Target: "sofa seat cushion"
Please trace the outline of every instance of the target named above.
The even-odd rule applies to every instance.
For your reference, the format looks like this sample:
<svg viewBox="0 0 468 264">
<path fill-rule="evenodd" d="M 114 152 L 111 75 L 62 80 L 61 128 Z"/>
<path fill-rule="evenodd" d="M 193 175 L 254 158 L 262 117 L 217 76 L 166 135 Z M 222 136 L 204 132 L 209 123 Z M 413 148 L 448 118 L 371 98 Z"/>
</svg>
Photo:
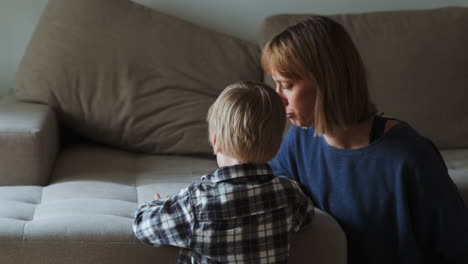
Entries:
<svg viewBox="0 0 468 264">
<path fill-rule="evenodd" d="M 202 175 L 212 171 L 217 167 L 214 159 L 176 156 L 149 156 L 90 145 L 83 145 L 64 149 L 59 157 L 51 181 L 46 187 L 32 186 L 0 186 L 0 247 L 2 251 L 0 263 L 123 263 L 175 263 L 178 250 L 172 247 L 154 248 L 139 243 L 133 234 L 132 226 L 134 213 L 144 201 L 150 201 L 155 193 L 166 195 L 177 193 L 180 189 L 194 181 Z"/>
<path fill-rule="evenodd" d="M 94 146 L 77 146 L 66 150 L 60 155 L 50 184 L 40 189 L 40 199 L 29 222 L 25 227 L 23 236 L 26 241 L 79 241 L 134 242 L 132 227 L 133 214 L 143 202 L 152 200 L 155 193 L 159 193 L 163 196 L 178 193 L 180 189 L 196 180 L 202 175 L 212 171 L 217 167 L 214 159 L 176 156 L 150 156 Z"/>
<path fill-rule="evenodd" d="M 141 243 L 134 237 L 132 227 L 134 212 L 146 201 L 151 201 L 157 192 L 163 196 L 178 193 L 181 189 L 197 180 L 203 175 L 214 171 L 217 167 L 215 159 L 185 156 L 150 155 L 138 154 L 92 145 L 78 145 L 65 148 L 59 156 L 51 182 L 46 187 L 30 186 L 0 186 L 0 249 L 0 264 L 21 263 L 175 263 L 178 249 L 170 247 L 152 248 Z M 316 218 L 312 227 L 294 241 L 292 263 L 308 263 L 305 256 L 310 252 L 319 263 L 345 263 L 346 253 L 346 244 L 345 237 L 337 223 L 326 214 L 317 209 Z"/>
<path fill-rule="evenodd" d="M 240 80 L 262 80 L 262 72 L 259 62 L 259 48 L 254 44 L 198 26 L 128 0 L 51 0 L 46 7 L 33 35 L 17 72 L 15 95 L 22 100 L 44 103 L 53 107 L 60 122 L 75 132 L 99 142 L 129 150 L 155 154 L 210 154 L 212 150 L 208 140 L 206 117 L 207 110 L 219 94 L 227 85 Z"/>
<path fill-rule="evenodd" d="M 457 186 L 459 191 L 467 206 L 468 206 L 468 149 L 456 149 L 452 150 L 446 150 L 440 151 L 445 161 L 449 171 L 451 177 Z"/>
</svg>

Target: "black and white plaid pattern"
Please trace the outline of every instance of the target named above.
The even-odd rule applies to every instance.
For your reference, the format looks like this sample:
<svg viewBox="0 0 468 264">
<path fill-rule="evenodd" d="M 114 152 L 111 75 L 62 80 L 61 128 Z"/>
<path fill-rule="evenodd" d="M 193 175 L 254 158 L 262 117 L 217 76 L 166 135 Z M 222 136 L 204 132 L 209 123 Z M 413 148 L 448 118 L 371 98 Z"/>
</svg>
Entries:
<svg viewBox="0 0 468 264">
<path fill-rule="evenodd" d="M 287 263 L 290 232 L 298 230 L 309 223 L 313 215 L 313 205 L 309 198 L 305 196 L 296 182 L 286 178 L 273 176 L 270 167 L 266 164 L 241 164 L 220 168 L 215 173 L 203 176 L 201 182 L 195 183 L 184 189 L 178 194 L 165 199 L 156 200 L 141 207 L 136 214 L 133 227 L 136 235 L 142 242 L 151 245 L 170 245 L 181 247 L 178 263 Z"/>
</svg>

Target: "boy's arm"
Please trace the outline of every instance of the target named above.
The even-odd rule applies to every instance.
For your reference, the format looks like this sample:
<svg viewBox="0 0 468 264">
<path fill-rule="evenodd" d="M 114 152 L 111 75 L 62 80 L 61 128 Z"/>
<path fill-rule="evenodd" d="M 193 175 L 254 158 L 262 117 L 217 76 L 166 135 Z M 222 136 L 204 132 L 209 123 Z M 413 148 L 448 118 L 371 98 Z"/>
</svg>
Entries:
<svg viewBox="0 0 468 264">
<path fill-rule="evenodd" d="M 134 234 L 144 243 L 150 245 L 172 245 L 174 246 L 188 248 L 190 243 L 194 222 L 194 216 L 190 200 L 189 190 L 187 187 L 177 195 L 170 196 L 164 200 L 155 200 L 141 207 L 136 213 L 133 226 Z"/>
<path fill-rule="evenodd" d="M 296 232 L 302 229 L 311 223 L 312 219 L 314 215 L 314 206 L 312 202 L 309 197 L 305 195 L 300 187 L 299 183 L 291 179 L 292 184 L 294 187 L 296 195 L 296 208 L 293 220 L 293 231 Z"/>
</svg>

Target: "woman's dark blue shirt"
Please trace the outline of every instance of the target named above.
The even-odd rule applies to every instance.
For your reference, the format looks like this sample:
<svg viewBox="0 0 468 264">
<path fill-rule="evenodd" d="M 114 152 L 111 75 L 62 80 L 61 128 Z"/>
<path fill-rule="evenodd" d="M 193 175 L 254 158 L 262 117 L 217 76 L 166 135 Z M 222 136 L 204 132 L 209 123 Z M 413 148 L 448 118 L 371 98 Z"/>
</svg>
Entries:
<svg viewBox="0 0 468 264">
<path fill-rule="evenodd" d="M 367 146 L 359 149 L 338 149 L 328 145 L 323 136 L 314 136 L 314 128 L 305 129 L 293 126 L 289 130 L 278 154 L 270 163 L 275 175 L 282 175 L 299 181 L 316 206 L 333 216 L 343 229 L 347 237 L 349 263 L 412 263 L 468 263 L 468 211 L 448 173 L 446 166 L 440 154 L 430 141 L 420 135 L 405 122 L 401 121 L 381 137 Z"/>
</svg>

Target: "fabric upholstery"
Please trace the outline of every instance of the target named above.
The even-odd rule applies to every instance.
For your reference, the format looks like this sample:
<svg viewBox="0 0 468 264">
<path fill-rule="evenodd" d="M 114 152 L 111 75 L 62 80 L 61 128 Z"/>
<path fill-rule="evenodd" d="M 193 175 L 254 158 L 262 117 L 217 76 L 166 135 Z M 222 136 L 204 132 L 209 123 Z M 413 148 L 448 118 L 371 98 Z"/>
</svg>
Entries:
<svg viewBox="0 0 468 264">
<path fill-rule="evenodd" d="M 145 246 L 134 237 L 132 229 L 133 213 L 146 201 L 151 201 L 156 192 L 163 196 L 177 193 L 182 189 L 205 174 L 216 170 L 216 161 L 211 159 L 183 156 L 173 156 L 137 154 L 99 146 L 82 144 L 65 148 L 59 156 L 51 183 L 45 187 L 33 186 L 0 186 L 0 264 L 23 263 L 159 263 L 175 263 L 178 251 L 174 248 Z M 312 226 L 303 232 L 293 236 L 291 253 L 292 263 L 310 263 L 309 253 L 319 263 L 345 263 L 346 249 L 345 237 L 335 220 L 317 209 Z"/>
<path fill-rule="evenodd" d="M 449 171 L 449 174 L 456 184 L 461 195 L 464 200 L 466 205 L 468 206 L 468 149 L 453 149 L 449 150 L 440 151 L 446 163 L 447 167 Z"/>
<path fill-rule="evenodd" d="M 0 185 L 44 185 L 48 182 L 58 150 L 59 144 L 59 135 L 58 126 L 54 112 L 47 105 L 31 104 L 17 101 L 11 97 L 7 97 L 0 102 Z"/>
<path fill-rule="evenodd" d="M 130 263 L 155 264 L 167 264 L 176 263 L 178 249 L 171 247 L 154 248 L 145 246 L 137 243 L 115 242 L 109 242 L 105 243 L 97 242 L 87 242 L 89 243 L 77 242 L 62 241 L 58 242 L 28 242 L 6 243 L 0 242 L 1 253 L 0 258 L 0 263 L 5 264 L 16 264 L 20 263 L 37 264 L 61 264 L 65 263 L 70 264 L 126 264 Z"/>
<path fill-rule="evenodd" d="M 127 0 L 51 0 L 45 9 L 17 72 L 16 95 L 20 99 L 48 104 L 56 111 L 60 122 L 77 132 L 98 142 L 140 152 L 182 154 L 211 153 L 205 118 L 208 108 L 218 95 L 227 85 L 240 80 L 262 80 L 262 72 L 258 62 L 259 51 L 257 46 L 195 25 Z"/>
<path fill-rule="evenodd" d="M 468 147 L 468 109 L 466 105 L 468 98 L 467 86 L 468 78 L 466 71 L 468 63 L 468 8 L 442 8 L 429 10 L 395 11 L 332 15 L 330 17 L 343 25 L 350 34 L 362 56 L 368 72 L 370 93 L 379 109 L 389 117 L 395 117 L 407 121 L 421 133 L 429 138 L 440 148 L 457 148 Z M 276 15 L 266 19 L 259 34 L 259 43 L 262 48 L 272 37 L 299 20 L 307 18 L 307 14 L 299 15 Z M 266 77 L 267 82 L 271 82 L 270 78 Z"/>
</svg>

